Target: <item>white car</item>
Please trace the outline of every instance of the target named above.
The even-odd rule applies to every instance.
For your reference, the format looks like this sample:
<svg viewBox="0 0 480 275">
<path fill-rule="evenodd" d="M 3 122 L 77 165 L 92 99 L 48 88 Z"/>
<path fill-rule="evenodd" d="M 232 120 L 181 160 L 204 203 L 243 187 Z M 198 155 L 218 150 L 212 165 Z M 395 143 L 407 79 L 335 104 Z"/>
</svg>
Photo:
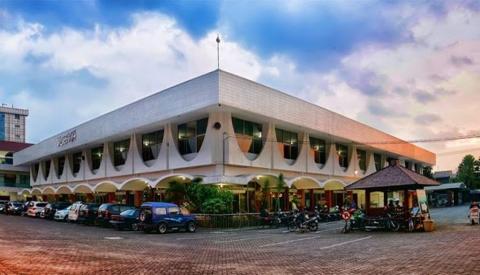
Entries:
<svg viewBox="0 0 480 275">
<path fill-rule="evenodd" d="M 44 202 L 41 202 L 33 201 L 31 202 L 30 203 L 28 207 L 27 214 L 27 215 L 33 217 L 39 217 L 40 214 L 48 203 Z"/>
<path fill-rule="evenodd" d="M 67 220 L 69 213 L 70 208 L 71 210 L 72 205 L 71 205 L 66 208 L 61 210 L 57 210 L 55 213 L 54 218 L 54 220 L 59 221 L 67 221 Z"/>
<path fill-rule="evenodd" d="M 72 204 L 68 212 L 68 221 L 72 222 L 76 222 L 78 220 L 80 212 L 80 209 L 83 204 L 82 202 L 74 202 L 76 203 Z"/>
</svg>

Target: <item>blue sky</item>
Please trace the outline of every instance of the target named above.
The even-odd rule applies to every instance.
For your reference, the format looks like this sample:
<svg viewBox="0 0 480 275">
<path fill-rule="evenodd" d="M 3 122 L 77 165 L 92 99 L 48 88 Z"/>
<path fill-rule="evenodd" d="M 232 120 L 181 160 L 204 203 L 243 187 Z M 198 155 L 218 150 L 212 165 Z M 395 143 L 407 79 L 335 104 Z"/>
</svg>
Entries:
<svg viewBox="0 0 480 275">
<path fill-rule="evenodd" d="M 478 108 L 471 103 L 479 99 L 480 71 L 480 1 L 183 1 L 0 1 L 0 74 L 0 98 L 1 102 L 31 109 L 27 136 L 30 142 L 36 142 L 127 103 L 215 68 L 215 37 L 218 32 L 222 38 L 221 61 L 223 69 L 263 83 L 363 122 L 397 136 L 407 139 L 468 134 L 479 130 L 475 122 L 463 118 L 476 115 Z M 480 147 L 480 142 L 474 140 L 447 144 L 426 144 L 426 148 L 440 152 Z M 453 105 L 461 108 L 445 108 Z"/>
</svg>

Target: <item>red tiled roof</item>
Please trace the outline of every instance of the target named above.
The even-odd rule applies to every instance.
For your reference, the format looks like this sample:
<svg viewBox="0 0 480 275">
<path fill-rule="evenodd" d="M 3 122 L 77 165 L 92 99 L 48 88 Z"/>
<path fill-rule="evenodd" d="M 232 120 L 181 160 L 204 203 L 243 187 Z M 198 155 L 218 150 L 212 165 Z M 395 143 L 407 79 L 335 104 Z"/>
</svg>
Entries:
<svg viewBox="0 0 480 275">
<path fill-rule="evenodd" d="M 8 151 L 15 152 L 20 151 L 34 144 L 27 143 L 23 143 L 7 141 L 0 141 L 0 150 L 3 151 Z"/>
<path fill-rule="evenodd" d="M 397 164 L 395 164 L 384 168 L 376 172 L 357 181 L 346 187 L 346 189 L 360 189 L 381 188 L 396 187 L 417 185 L 422 186 L 435 186 L 440 184 L 436 181 L 426 177 Z"/>
</svg>

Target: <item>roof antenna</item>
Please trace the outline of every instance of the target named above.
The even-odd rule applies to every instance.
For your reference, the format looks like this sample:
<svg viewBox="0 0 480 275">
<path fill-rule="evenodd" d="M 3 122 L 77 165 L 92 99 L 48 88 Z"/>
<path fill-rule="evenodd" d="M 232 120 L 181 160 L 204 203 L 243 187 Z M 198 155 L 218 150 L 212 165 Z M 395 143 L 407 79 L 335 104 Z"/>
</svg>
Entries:
<svg viewBox="0 0 480 275">
<path fill-rule="evenodd" d="M 217 68 L 218 70 L 220 66 L 219 59 L 219 45 L 221 41 L 218 34 L 217 35 L 216 41 L 217 43 Z"/>
</svg>

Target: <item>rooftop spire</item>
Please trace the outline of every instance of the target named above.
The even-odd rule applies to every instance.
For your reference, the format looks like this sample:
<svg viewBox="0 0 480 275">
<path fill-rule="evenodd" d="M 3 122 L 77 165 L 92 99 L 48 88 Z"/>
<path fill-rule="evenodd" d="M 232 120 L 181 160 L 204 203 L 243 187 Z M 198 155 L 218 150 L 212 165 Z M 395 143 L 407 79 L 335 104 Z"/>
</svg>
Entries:
<svg viewBox="0 0 480 275">
<path fill-rule="evenodd" d="M 221 41 L 219 37 L 219 34 L 217 34 L 216 43 L 217 41 L 217 68 L 218 70 L 220 66 L 219 59 L 219 45 Z"/>
</svg>

